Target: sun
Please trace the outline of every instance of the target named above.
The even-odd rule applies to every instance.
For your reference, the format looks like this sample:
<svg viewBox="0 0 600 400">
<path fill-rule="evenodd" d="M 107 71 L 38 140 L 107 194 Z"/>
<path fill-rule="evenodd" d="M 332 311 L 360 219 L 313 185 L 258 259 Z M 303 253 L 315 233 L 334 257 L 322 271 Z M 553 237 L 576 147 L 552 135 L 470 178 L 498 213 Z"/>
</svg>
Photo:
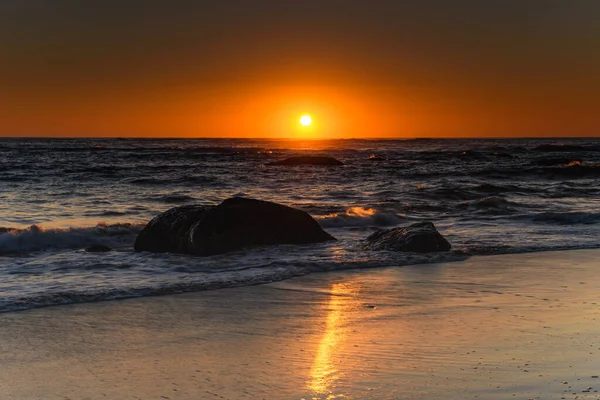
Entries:
<svg viewBox="0 0 600 400">
<path fill-rule="evenodd" d="M 300 119 L 300 124 L 305 127 L 307 127 L 311 125 L 312 124 L 312 120 L 311 116 L 307 115 L 303 115 Z"/>
</svg>

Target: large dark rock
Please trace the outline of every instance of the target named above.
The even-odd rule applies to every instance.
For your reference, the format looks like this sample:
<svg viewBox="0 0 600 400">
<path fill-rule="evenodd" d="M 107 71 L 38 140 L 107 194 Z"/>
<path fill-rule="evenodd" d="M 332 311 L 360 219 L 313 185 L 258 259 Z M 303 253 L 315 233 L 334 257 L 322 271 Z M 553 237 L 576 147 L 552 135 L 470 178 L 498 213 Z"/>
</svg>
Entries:
<svg viewBox="0 0 600 400">
<path fill-rule="evenodd" d="M 228 199 L 217 206 L 211 207 L 191 206 L 174 208 L 156 217 L 140 232 L 134 247 L 136 251 L 168 252 L 193 254 L 205 256 L 225 253 L 249 246 L 287 244 L 305 244 L 322 242 L 336 239 L 323 230 L 311 216 L 303 211 L 271 202 L 237 197 Z"/>
<path fill-rule="evenodd" d="M 133 248 L 137 251 L 148 251 L 160 253 L 164 252 L 183 253 L 187 253 L 190 251 L 189 230 L 213 206 L 190 205 L 173 208 L 165 212 L 160 214 L 149 222 L 138 235 Z"/>
<path fill-rule="evenodd" d="M 369 236 L 361 247 L 368 250 L 384 250 L 422 253 L 448 251 L 451 249 L 451 245 L 436 229 L 433 223 L 429 222 L 420 222 L 408 226 L 379 231 Z"/>
<path fill-rule="evenodd" d="M 294 156 L 296 157 L 291 157 L 278 161 L 268 163 L 265 165 L 276 166 L 284 166 L 307 165 L 314 165 L 333 166 L 337 166 L 344 165 L 344 163 L 336 159 L 331 157 L 319 156 Z"/>
</svg>

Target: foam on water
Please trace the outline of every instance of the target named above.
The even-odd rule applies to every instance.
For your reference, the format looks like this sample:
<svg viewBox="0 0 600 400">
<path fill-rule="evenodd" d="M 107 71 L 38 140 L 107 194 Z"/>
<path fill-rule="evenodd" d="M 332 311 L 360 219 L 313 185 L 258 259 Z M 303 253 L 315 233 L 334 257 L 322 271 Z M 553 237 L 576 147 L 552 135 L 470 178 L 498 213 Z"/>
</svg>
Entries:
<svg viewBox="0 0 600 400">
<path fill-rule="evenodd" d="M 255 284 L 274 281 L 318 271 L 452 261 L 473 255 L 600 247 L 600 167 L 600 140 L 436 140 L 380 141 L 358 140 L 311 142 L 252 140 L 13 140 L 0 140 L 0 241 L 0 312 L 39 306 Z M 135 237 L 146 221 L 175 205 L 214 204 L 235 194 L 288 204 L 307 211 L 327 230 L 340 240 L 333 244 L 252 249 L 215 257 L 200 258 L 178 255 L 136 254 L 131 250 Z M 454 252 L 428 255 L 359 251 L 357 243 L 375 230 L 408 224 L 422 220 L 431 220 L 453 245 Z M 269 162 L 296 155 L 332 156 L 344 162 L 342 167 L 305 166 L 275 169 L 264 166 Z M 99 254 L 86 253 L 81 249 L 95 244 L 107 245 L 117 251 Z"/>
<path fill-rule="evenodd" d="M 64 229 L 47 229 L 41 226 L 33 225 L 24 229 L 6 228 L 0 228 L 5 233 L 0 233 L 0 255 L 5 254 L 26 253 L 47 250 L 76 249 L 96 244 L 101 244 L 115 248 L 126 246 L 131 247 L 131 239 L 142 229 L 143 225 L 136 225 L 128 223 L 119 223 L 115 224 L 99 224 L 93 227 L 75 227 Z"/>
<path fill-rule="evenodd" d="M 346 210 L 342 213 L 334 213 L 317 217 L 317 220 L 321 226 L 325 228 L 344 227 L 382 227 L 398 225 L 409 220 L 406 217 L 392 212 L 380 212 L 373 208 L 351 207 Z"/>
</svg>

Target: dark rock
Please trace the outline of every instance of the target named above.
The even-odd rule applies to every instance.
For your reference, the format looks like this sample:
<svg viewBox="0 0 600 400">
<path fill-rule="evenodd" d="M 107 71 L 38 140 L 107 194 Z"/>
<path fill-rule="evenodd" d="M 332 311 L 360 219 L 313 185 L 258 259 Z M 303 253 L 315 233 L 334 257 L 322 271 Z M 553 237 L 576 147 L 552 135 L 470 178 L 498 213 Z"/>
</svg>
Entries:
<svg viewBox="0 0 600 400">
<path fill-rule="evenodd" d="M 361 246 L 367 250 L 384 250 L 425 253 L 430 252 L 450 251 L 451 245 L 436 229 L 433 223 L 429 222 L 419 222 L 406 227 L 401 227 L 379 231 L 367 237 L 366 242 Z"/>
<path fill-rule="evenodd" d="M 134 246 L 134 250 L 139 251 L 147 251 L 159 253 L 165 252 L 182 253 L 188 253 L 190 243 L 188 234 L 190 229 L 213 206 L 190 205 L 173 208 L 165 212 L 160 214 L 149 222 L 137 236 Z"/>
<path fill-rule="evenodd" d="M 265 165 L 274 166 L 284 166 L 307 165 L 314 165 L 333 166 L 337 166 L 344 165 L 344 163 L 336 159 L 331 157 L 317 156 L 298 156 L 294 157 L 290 157 L 283 160 L 268 163 Z"/>
<path fill-rule="evenodd" d="M 228 199 L 214 207 L 191 206 L 174 208 L 156 217 L 140 232 L 134 247 L 136 251 L 168 252 L 193 254 L 205 256 L 225 253 L 250 246 L 285 244 L 301 244 L 316 243 L 336 239 L 323 230 L 315 220 L 306 212 L 271 202 L 237 197 Z"/>
<path fill-rule="evenodd" d="M 323 230 L 319 225 L 310 215 L 303 211 L 271 202 L 238 197 L 226 200 L 216 207 L 208 211 L 190 230 L 190 237 L 193 243 L 193 252 L 202 255 L 219 254 L 249 246 L 256 245 L 299 244 L 316 243 L 335 239 Z"/>
<path fill-rule="evenodd" d="M 84 250 L 87 252 L 109 252 L 113 250 L 109 247 L 104 245 L 98 244 L 97 245 L 93 245 L 89 246 Z"/>
</svg>

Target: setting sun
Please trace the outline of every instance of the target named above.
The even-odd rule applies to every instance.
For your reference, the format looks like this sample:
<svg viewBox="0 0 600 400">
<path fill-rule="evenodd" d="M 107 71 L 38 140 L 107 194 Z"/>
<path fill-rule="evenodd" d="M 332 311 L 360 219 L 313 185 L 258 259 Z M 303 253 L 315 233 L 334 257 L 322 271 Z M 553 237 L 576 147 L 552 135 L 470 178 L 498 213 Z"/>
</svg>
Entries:
<svg viewBox="0 0 600 400">
<path fill-rule="evenodd" d="M 312 119 L 309 115 L 305 115 L 300 118 L 300 124 L 303 126 L 307 127 L 311 125 L 312 123 Z"/>
</svg>

